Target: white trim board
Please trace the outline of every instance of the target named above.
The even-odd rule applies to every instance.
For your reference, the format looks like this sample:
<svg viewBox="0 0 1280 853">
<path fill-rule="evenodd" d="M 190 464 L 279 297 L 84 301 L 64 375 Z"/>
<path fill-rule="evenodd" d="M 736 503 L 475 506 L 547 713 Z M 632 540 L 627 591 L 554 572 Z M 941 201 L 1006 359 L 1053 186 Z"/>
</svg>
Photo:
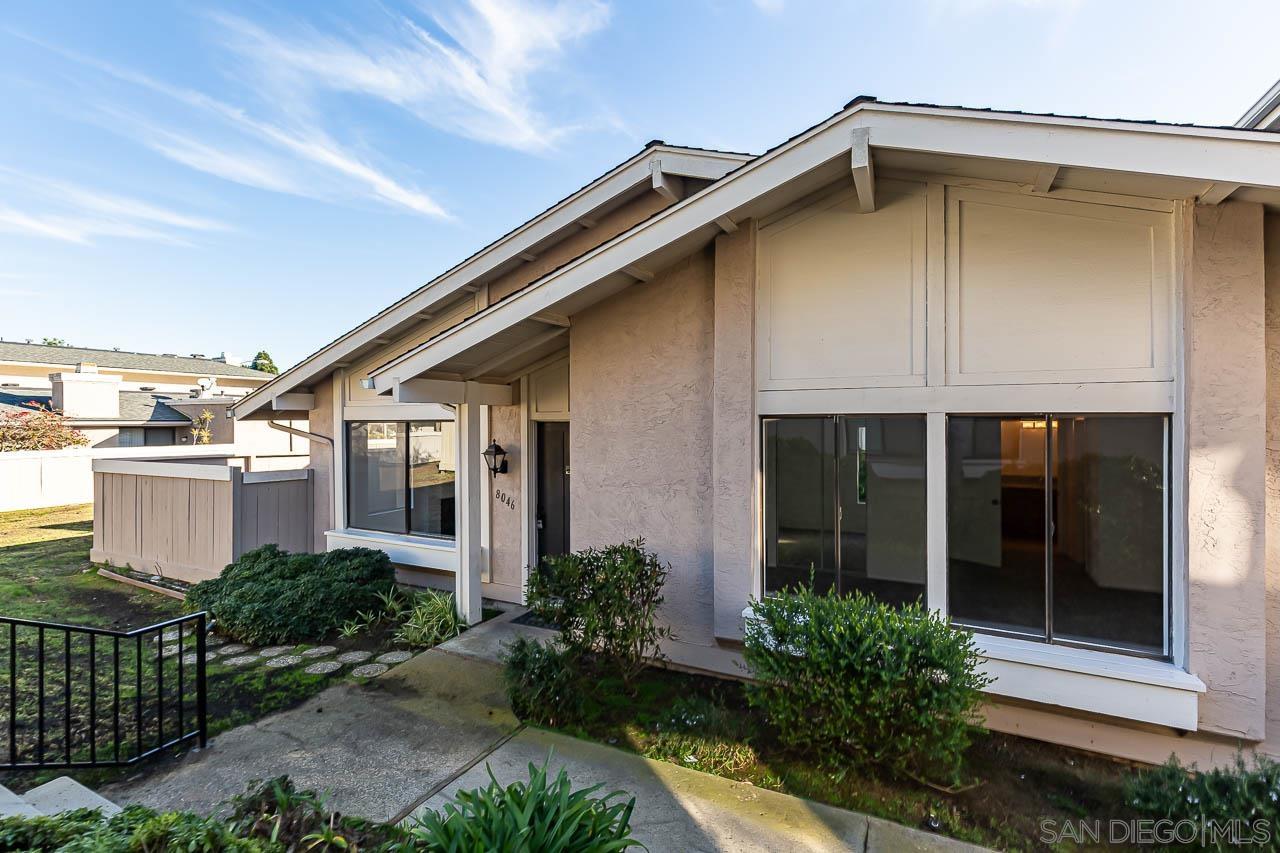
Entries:
<svg viewBox="0 0 1280 853">
<path fill-rule="evenodd" d="M 456 573 L 459 564 L 457 546 L 445 540 L 434 540 L 422 537 L 403 536 L 355 529 L 341 529 L 325 531 L 327 550 L 350 547 L 366 547 L 384 551 L 393 563 Z"/>
</svg>

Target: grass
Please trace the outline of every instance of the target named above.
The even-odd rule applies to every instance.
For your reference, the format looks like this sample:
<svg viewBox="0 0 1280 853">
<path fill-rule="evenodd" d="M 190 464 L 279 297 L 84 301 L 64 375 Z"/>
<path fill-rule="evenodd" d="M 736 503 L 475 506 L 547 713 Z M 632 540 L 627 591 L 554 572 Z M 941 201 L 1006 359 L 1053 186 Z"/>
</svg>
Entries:
<svg viewBox="0 0 1280 853">
<path fill-rule="evenodd" d="M 0 615 L 123 631 L 150 625 L 183 614 L 181 600 L 100 577 L 88 557 L 92 538 L 92 505 L 0 513 Z M 207 664 L 208 731 L 211 736 L 298 704 L 344 676 L 305 673 L 303 666 L 269 668 L 258 664 L 234 669 L 213 658 Z M 127 775 L 154 770 L 164 758 L 159 757 L 132 767 L 79 770 L 0 771 L 0 783 L 18 790 L 67 774 L 94 788 Z M 46 718 L 59 721 L 49 743 L 52 754 L 60 754 L 64 740 L 60 732 L 64 711 L 61 635 L 47 641 Z M 17 718 L 33 730 L 38 706 L 35 679 L 35 634 L 32 628 L 30 634 L 19 633 L 20 694 L 31 699 L 25 705 L 20 701 Z M 133 653 L 121 653 L 122 704 L 130 714 L 136 673 L 141 666 L 144 697 L 155 694 L 154 645 L 150 645 L 140 664 Z M 72 684 L 73 753 L 87 754 L 89 718 L 87 682 L 82 689 Z M 360 649 L 378 653 L 395 647 L 392 627 L 385 626 L 354 637 L 327 640 L 341 651 Z M 113 661 L 109 644 L 98 646 L 98 697 L 111 697 Z M 171 726 L 176 705 L 177 655 L 168 655 L 164 668 L 167 714 Z M 78 637 L 73 643 L 73 677 L 87 670 L 88 641 Z M 7 635 L 0 639 L 0 680 L 8 685 Z M 99 731 L 111 731 L 110 702 L 99 705 Z M 10 714 L 6 695 L 0 697 L 0 720 Z M 144 723 L 150 727 L 155 714 L 148 705 L 144 710 Z M 184 714 L 194 714 L 194 696 L 190 691 Z M 137 719 L 126 714 L 122 727 L 129 732 Z M 8 750 L 7 732 L 0 731 L 0 749 Z M 194 651 L 194 640 L 189 638 L 184 651 Z M 154 730 L 144 726 L 146 737 Z"/>
<path fill-rule="evenodd" d="M 1039 841 L 1041 819 L 1094 818 L 1128 817 L 1121 792 L 1129 767 L 1098 756 L 993 732 L 979 737 L 969 753 L 967 766 L 976 784 L 957 794 L 948 794 L 911 780 L 890 778 L 870 771 L 830 766 L 783 749 L 770 734 L 766 721 L 748 706 L 740 683 L 652 668 L 643 673 L 630 694 L 616 681 L 601 681 L 581 724 L 561 727 L 566 733 L 608 744 L 644 755 L 761 787 L 882 817 L 896 822 L 1004 850 L 1047 850 Z"/>
</svg>

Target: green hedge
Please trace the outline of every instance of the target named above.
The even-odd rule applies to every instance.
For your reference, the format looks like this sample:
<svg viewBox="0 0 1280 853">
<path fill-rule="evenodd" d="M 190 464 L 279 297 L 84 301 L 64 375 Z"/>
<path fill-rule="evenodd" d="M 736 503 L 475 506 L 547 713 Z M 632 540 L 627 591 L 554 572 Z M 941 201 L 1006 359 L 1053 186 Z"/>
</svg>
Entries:
<svg viewBox="0 0 1280 853">
<path fill-rule="evenodd" d="M 762 710 L 784 745 L 830 760 L 873 765 L 904 775 L 958 781 L 983 687 L 990 681 L 976 671 L 980 660 L 970 633 L 950 627 L 944 616 L 916 605 L 897 608 L 861 595 L 843 597 L 802 590 L 767 597 L 754 605 L 755 618 L 747 622 L 745 657 L 755 681 L 746 685 L 750 704 Z"/>
<path fill-rule="evenodd" d="M 271 544 L 243 554 L 239 560 L 227 566 L 219 577 L 194 585 L 186 599 L 189 609 L 209 611 L 218 624 L 218 631 L 251 644 L 313 642 L 325 638 L 362 610 L 376 609 L 379 603 L 379 594 L 389 591 L 394 585 L 394 571 L 385 552 L 362 548 L 339 549 L 321 554 L 288 553 Z"/>
</svg>

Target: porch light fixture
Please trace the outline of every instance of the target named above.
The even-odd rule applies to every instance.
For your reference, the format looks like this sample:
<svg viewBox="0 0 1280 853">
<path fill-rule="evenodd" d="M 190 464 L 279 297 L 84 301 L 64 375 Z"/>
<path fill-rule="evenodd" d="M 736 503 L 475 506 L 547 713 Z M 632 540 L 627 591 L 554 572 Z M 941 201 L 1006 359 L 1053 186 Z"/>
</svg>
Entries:
<svg viewBox="0 0 1280 853">
<path fill-rule="evenodd" d="M 491 474 L 495 475 L 507 473 L 508 469 L 506 458 L 506 451 L 494 441 L 482 453 Z"/>
</svg>

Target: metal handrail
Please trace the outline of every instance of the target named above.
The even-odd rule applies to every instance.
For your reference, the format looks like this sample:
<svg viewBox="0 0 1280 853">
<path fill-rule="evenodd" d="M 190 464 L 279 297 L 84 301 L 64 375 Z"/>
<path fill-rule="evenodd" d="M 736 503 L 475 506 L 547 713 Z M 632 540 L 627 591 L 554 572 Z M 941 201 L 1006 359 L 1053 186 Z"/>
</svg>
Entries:
<svg viewBox="0 0 1280 853">
<path fill-rule="evenodd" d="M 175 618 L 141 628 L 124 631 L 0 616 L 1 640 L 8 640 L 8 661 L 7 722 L 8 747 L 0 761 L 0 769 L 69 768 L 130 765 L 173 747 L 193 742 L 204 748 L 207 742 L 206 635 L 210 623 L 206 613 L 202 612 Z M 62 635 L 61 746 L 51 758 L 48 739 L 51 732 L 45 711 L 48 703 L 46 650 L 49 634 Z M 110 737 L 106 750 L 100 750 L 99 638 L 109 639 Z M 72 723 L 86 714 L 74 707 L 73 696 L 87 694 L 87 735 L 77 745 Z M 87 666 L 73 674 L 72 637 L 88 637 Z M 19 655 L 19 629 L 34 629 L 36 637 L 35 661 Z M 152 659 L 144 654 L 144 637 L 155 636 L 155 657 L 148 680 L 154 683 L 154 692 L 144 693 L 144 673 Z M 176 672 L 176 685 L 170 684 L 171 729 L 166 737 L 166 667 Z M 128 664 L 132 663 L 132 721 L 128 720 L 122 686 L 127 690 Z M 187 679 L 186 640 L 194 639 L 194 679 Z M 165 631 L 177 627 L 176 652 L 166 655 Z M 34 704 L 34 733 L 19 724 L 21 715 Z M 36 686 L 34 698 L 20 676 L 27 673 L 34 662 Z M 188 728 L 188 706 L 194 705 L 194 728 Z M 133 732 L 126 732 L 121 724 L 130 722 Z M 185 634 L 188 624 L 195 630 Z"/>
</svg>

